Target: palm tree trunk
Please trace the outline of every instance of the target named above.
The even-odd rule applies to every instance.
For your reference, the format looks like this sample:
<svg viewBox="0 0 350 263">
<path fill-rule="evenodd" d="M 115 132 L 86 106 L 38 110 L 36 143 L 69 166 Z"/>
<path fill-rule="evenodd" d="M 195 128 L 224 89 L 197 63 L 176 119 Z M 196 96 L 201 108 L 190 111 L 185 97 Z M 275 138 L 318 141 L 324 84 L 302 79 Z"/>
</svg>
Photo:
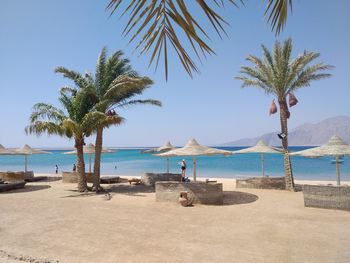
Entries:
<svg viewBox="0 0 350 263">
<path fill-rule="evenodd" d="M 102 187 L 100 185 L 100 170 L 101 156 L 103 140 L 103 128 L 98 128 L 96 132 L 95 151 L 94 171 L 93 184 L 93 191 L 95 191 L 97 192 L 102 190 Z"/>
<path fill-rule="evenodd" d="M 291 162 L 290 163 L 290 158 L 288 150 L 288 133 L 287 118 L 288 120 L 290 114 L 289 111 L 287 104 L 287 102 L 285 96 L 282 100 L 279 99 L 280 113 L 281 132 L 285 135 L 282 139 L 282 146 L 284 150 L 284 163 L 285 177 L 286 189 L 292 191 L 294 191 L 294 181 Z"/>
<path fill-rule="evenodd" d="M 80 192 L 84 192 L 88 191 L 87 184 L 87 182 L 85 174 L 85 166 L 83 149 L 84 141 L 83 139 L 75 139 L 75 147 L 77 150 L 77 161 L 78 181 L 78 191 Z"/>
</svg>

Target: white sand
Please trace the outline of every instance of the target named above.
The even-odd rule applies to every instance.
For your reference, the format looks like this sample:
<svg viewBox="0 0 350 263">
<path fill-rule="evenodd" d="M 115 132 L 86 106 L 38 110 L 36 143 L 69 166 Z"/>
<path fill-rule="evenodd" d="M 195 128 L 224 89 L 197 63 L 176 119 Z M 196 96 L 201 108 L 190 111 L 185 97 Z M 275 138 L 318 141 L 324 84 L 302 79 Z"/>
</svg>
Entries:
<svg viewBox="0 0 350 263">
<path fill-rule="evenodd" d="M 304 208 L 302 193 L 275 190 L 235 189 L 235 179 L 219 179 L 224 185 L 226 206 L 212 206 L 196 205 L 192 207 L 184 208 L 175 203 L 155 202 L 155 194 L 143 186 L 132 186 L 121 184 L 107 186 L 111 191 L 112 198 L 108 201 L 105 195 L 81 195 L 75 192 L 76 184 L 64 184 L 60 181 L 28 183 L 25 189 L 0 194 L 0 250 L 15 256 L 23 255 L 38 259 L 46 258 L 63 262 L 224 262 L 350 262 L 350 212 L 311 208 Z M 8 260 L 0 254 L 0 262 L 17 262 Z M 329 182 L 314 182 L 324 184 Z"/>
</svg>

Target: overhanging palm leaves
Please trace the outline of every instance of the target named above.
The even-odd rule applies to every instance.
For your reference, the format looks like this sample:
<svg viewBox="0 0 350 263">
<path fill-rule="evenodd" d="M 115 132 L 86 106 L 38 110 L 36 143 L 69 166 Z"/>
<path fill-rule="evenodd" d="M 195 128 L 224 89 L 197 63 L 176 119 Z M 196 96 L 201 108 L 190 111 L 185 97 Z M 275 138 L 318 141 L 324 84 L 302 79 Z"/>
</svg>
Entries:
<svg viewBox="0 0 350 263">
<path fill-rule="evenodd" d="M 201 0 L 191 1 L 177 0 L 133 0 L 129 1 L 117 0 L 110 0 L 107 8 L 112 14 L 121 8 L 121 16 L 125 15 L 127 12 L 130 16 L 123 32 L 124 36 L 131 35 L 129 43 L 135 41 L 139 36 L 139 40 L 136 49 L 140 50 L 140 55 L 150 52 L 150 60 L 149 64 L 155 63 L 157 69 L 161 54 L 163 53 L 166 79 L 168 79 L 168 48 L 169 43 L 174 50 L 187 73 L 191 76 L 193 72 L 198 72 L 198 68 L 189 51 L 183 44 L 182 34 L 187 39 L 194 53 L 199 60 L 207 55 L 215 54 L 214 50 L 209 46 L 207 42 L 210 38 L 205 29 L 205 23 L 209 22 L 221 39 L 222 34 L 226 34 L 224 26 L 228 24 L 216 9 L 221 9 L 227 4 L 231 4 L 238 7 L 237 3 L 245 4 L 243 0 Z M 282 30 L 286 22 L 288 12 L 288 8 L 292 6 L 292 0 L 267 0 L 265 15 L 268 16 L 268 21 L 277 35 Z M 194 9 L 201 9 L 208 20 L 204 23 L 194 16 Z M 193 9 L 189 8 L 191 5 Z"/>
</svg>

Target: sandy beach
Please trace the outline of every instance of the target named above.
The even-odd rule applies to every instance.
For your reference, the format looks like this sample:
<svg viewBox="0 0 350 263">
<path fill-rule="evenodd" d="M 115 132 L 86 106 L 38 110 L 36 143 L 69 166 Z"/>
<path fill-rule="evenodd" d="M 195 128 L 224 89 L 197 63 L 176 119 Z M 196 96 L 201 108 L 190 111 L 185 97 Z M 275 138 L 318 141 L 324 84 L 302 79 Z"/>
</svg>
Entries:
<svg viewBox="0 0 350 263">
<path fill-rule="evenodd" d="M 225 198 L 223 206 L 214 206 L 196 205 L 192 207 L 181 207 L 178 203 L 156 202 L 154 189 L 139 185 L 117 184 L 104 186 L 111 194 L 110 200 L 106 194 L 80 194 L 75 191 L 76 184 L 64 184 L 60 181 L 50 181 L 30 183 L 23 189 L 0 194 L 0 262 L 18 262 L 19 257 L 41 260 L 47 259 L 51 262 L 187 262 L 345 262 L 350 262 L 350 253 L 348 247 L 350 243 L 350 212 L 304 207 L 302 193 L 276 190 L 235 189 L 235 179 L 218 179 L 224 184 Z M 329 182 L 312 182 L 326 184 Z"/>
</svg>

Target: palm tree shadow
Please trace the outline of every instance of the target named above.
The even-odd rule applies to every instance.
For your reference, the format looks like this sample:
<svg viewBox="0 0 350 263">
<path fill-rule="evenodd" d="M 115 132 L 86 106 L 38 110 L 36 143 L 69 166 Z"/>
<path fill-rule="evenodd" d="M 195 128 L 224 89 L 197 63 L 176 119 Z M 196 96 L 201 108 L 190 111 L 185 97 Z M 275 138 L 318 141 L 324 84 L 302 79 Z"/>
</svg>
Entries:
<svg viewBox="0 0 350 263">
<path fill-rule="evenodd" d="M 15 189 L 0 193 L 3 194 L 9 194 L 24 193 L 29 192 L 42 190 L 47 189 L 52 187 L 49 185 L 30 185 L 26 184 L 24 187 L 24 188 L 19 189 Z"/>
<path fill-rule="evenodd" d="M 78 197 L 85 197 L 94 196 L 99 193 L 91 192 L 79 192 L 78 190 L 74 190 L 70 189 L 72 190 L 65 190 L 71 192 L 72 192 L 75 194 L 71 194 L 66 196 L 62 196 L 61 198 L 65 198 Z"/>
<path fill-rule="evenodd" d="M 72 190 L 74 189 L 67 190 L 67 191 L 75 193 L 65 196 L 61 197 L 63 198 L 78 197 L 86 197 L 99 195 L 106 200 L 108 200 L 112 199 L 115 194 L 122 194 L 132 196 L 144 197 L 147 196 L 141 193 L 153 193 L 155 192 L 155 188 L 150 186 L 146 186 L 141 184 L 140 185 L 118 184 L 114 184 L 108 186 L 103 189 L 105 190 L 95 193 L 97 192 L 84 192 L 82 193 L 77 190 Z"/>
<path fill-rule="evenodd" d="M 151 186 L 146 186 L 141 184 L 137 185 L 121 184 L 116 184 L 118 185 L 113 185 L 105 190 L 111 194 L 111 199 L 113 194 L 122 194 L 132 196 L 146 197 L 145 193 L 153 193 L 155 192 L 155 188 Z"/>
<path fill-rule="evenodd" d="M 234 191 L 224 191 L 224 196 L 223 205 L 235 205 L 251 203 L 256 201 L 260 198 L 259 197 L 253 194 L 244 192 Z"/>
</svg>

